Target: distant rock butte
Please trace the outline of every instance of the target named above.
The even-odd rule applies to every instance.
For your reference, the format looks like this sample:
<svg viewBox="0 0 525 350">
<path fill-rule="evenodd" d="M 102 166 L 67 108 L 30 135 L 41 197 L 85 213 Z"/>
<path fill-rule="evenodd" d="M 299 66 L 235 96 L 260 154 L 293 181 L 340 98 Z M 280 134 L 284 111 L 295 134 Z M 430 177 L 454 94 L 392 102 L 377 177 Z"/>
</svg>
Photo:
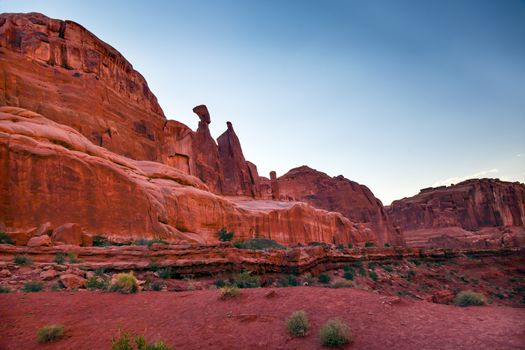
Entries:
<svg viewBox="0 0 525 350">
<path fill-rule="evenodd" d="M 303 201 L 321 209 L 338 212 L 354 222 L 358 222 L 376 234 L 373 243 L 381 245 L 388 243 L 390 244 L 403 245 L 403 240 L 401 233 L 394 228 L 387 215 L 380 200 L 376 198 L 370 190 L 365 186 L 349 180 L 341 176 L 331 177 L 326 174 L 305 166 L 292 169 L 284 175 L 278 178 L 272 186 L 274 195 L 295 200 Z"/>
<path fill-rule="evenodd" d="M 402 230 L 408 245 L 415 246 L 464 247 L 492 247 L 525 245 L 525 185 L 517 182 L 506 182 L 495 179 L 472 179 L 447 187 L 428 188 L 421 190 L 419 194 L 415 196 L 395 201 L 386 209 L 394 223 Z"/>
</svg>

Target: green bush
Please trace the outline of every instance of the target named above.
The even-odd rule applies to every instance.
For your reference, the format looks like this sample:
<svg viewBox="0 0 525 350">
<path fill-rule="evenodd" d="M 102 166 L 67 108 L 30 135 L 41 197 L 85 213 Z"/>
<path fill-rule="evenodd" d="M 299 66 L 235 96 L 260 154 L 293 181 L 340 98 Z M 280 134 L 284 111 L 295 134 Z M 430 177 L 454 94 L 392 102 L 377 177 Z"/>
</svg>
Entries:
<svg viewBox="0 0 525 350">
<path fill-rule="evenodd" d="M 417 259 L 413 258 L 408 260 L 410 261 L 409 262 L 415 265 L 416 266 L 417 266 L 421 265 L 421 261 Z"/>
<path fill-rule="evenodd" d="M 378 280 L 378 276 L 376 272 L 371 270 L 369 270 L 369 276 L 373 281 L 377 281 Z"/>
<path fill-rule="evenodd" d="M 369 248 L 376 247 L 376 245 L 372 242 L 366 241 L 365 244 L 365 248 Z"/>
<path fill-rule="evenodd" d="M 362 268 L 363 266 L 363 265 L 362 261 L 358 260 L 354 262 L 353 265 L 356 268 Z"/>
<path fill-rule="evenodd" d="M 330 286 L 333 288 L 352 288 L 354 286 L 352 282 L 350 281 L 339 281 Z"/>
<path fill-rule="evenodd" d="M 164 285 L 165 284 L 159 281 L 154 281 L 151 285 L 151 290 L 154 291 L 161 291 L 163 289 Z"/>
<path fill-rule="evenodd" d="M 407 273 L 406 278 L 408 281 L 412 281 L 416 275 L 416 272 L 412 270 L 408 270 Z"/>
<path fill-rule="evenodd" d="M 95 235 L 93 238 L 93 246 L 99 247 L 103 247 L 110 246 L 111 244 L 111 242 L 105 237 L 101 235 Z"/>
<path fill-rule="evenodd" d="M 349 243 L 348 246 L 349 249 L 353 249 L 353 244 L 351 243 Z"/>
<path fill-rule="evenodd" d="M 218 233 L 219 239 L 221 241 L 230 241 L 232 240 L 234 236 L 234 232 L 227 232 L 226 228 L 221 228 Z"/>
<path fill-rule="evenodd" d="M 343 244 L 338 244 L 337 247 L 338 250 L 342 250 L 345 249 L 345 245 Z"/>
<path fill-rule="evenodd" d="M 42 290 L 43 289 L 43 285 L 41 282 L 35 281 L 29 281 L 25 283 L 23 288 L 22 289 L 23 292 L 38 292 Z"/>
<path fill-rule="evenodd" d="M 282 276 L 279 280 L 279 285 L 282 287 L 294 286 L 298 286 L 299 285 L 299 281 L 297 280 L 296 276 L 292 275 L 285 275 L 287 276 Z"/>
<path fill-rule="evenodd" d="M 172 270 L 170 267 L 166 267 L 164 268 L 158 269 L 157 272 L 160 278 L 165 279 L 170 279 L 172 276 Z"/>
<path fill-rule="evenodd" d="M 462 291 L 455 296 L 454 303 L 455 305 L 463 307 L 470 306 L 477 306 L 484 305 L 486 304 L 486 300 L 484 296 L 482 294 L 471 291 Z"/>
<path fill-rule="evenodd" d="M 14 263 L 17 265 L 31 265 L 33 262 L 30 258 L 26 256 L 16 255 L 14 257 Z"/>
<path fill-rule="evenodd" d="M 61 252 L 57 252 L 53 260 L 55 263 L 60 265 L 64 263 L 65 261 L 65 254 Z"/>
<path fill-rule="evenodd" d="M 86 288 L 92 290 L 107 290 L 109 286 L 109 280 L 105 278 L 98 276 L 94 276 L 86 280 Z"/>
<path fill-rule="evenodd" d="M 45 343 L 54 341 L 62 337 L 64 333 L 64 328 L 62 325 L 58 325 L 54 324 L 55 325 L 51 325 L 45 326 L 41 328 L 37 331 L 37 339 L 39 343 Z"/>
<path fill-rule="evenodd" d="M 226 282 L 225 281 L 221 279 L 217 279 L 214 283 L 214 284 L 217 288 L 221 288 L 225 286 L 226 286 Z"/>
<path fill-rule="evenodd" d="M 234 286 L 229 285 L 221 288 L 220 289 L 221 295 L 221 299 L 232 299 L 237 297 L 240 296 L 240 289 Z"/>
<path fill-rule="evenodd" d="M 388 243 L 386 243 L 385 242 L 384 247 L 390 247 L 392 246 Z"/>
<path fill-rule="evenodd" d="M 116 279 L 112 283 L 110 287 L 110 291 L 114 292 L 118 292 L 126 294 L 131 293 L 136 293 L 138 290 L 138 284 L 136 279 L 132 272 L 128 273 L 121 273 L 117 274 Z"/>
<path fill-rule="evenodd" d="M 71 252 L 72 253 L 68 253 L 68 255 L 69 263 L 74 264 L 74 263 L 78 263 L 79 262 L 78 258 L 76 254 Z"/>
<path fill-rule="evenodd" d="M 360 267 L 358 270 L 359 274 L 364 277 L 368 276 L 367 275 L 366 270 L 365 271 L 364 267 Z"/>
<path fill-rule="evenodd" d="M 243 241 L 238 240 L 234 242 L 234 247 L 239 249 L 262 250 L 281 249 L 285 249 L 285 247 L 279 244 L 275 241 L 271 239 L 263 238 L 254 238 L 254 239 Z"/>
<path fill-rule="evenodd" d="M 0 294 L 5 293 L 10 293 L 11 291 L 10 289 L 6 287 L 0 286 Z"/>
<path fill-rule="evenodd" d="M 331 319 L 324 324 L 320 330 L 319 335 L 322 345 L 329 347 L 339 347 L 351 342 L 351 335 L 349 326 L 343 322 L 339 320 L 335 319 Z"/>
<path fill-rule="evenodd" d="M 234 281 L 234 285 L 239 288 L 255 288 L 260 287 L 260 277 L 258 276 L 253 276 L 250 271 L 246 270 L 236 275 Z"/>
<path fill-rule="evenodd" d="M 382 267 L 384 271 L 392 273 L 390 272 L 393 272 L 393 267 L 390 265 L 383 265 Z"/>
<path fill-rule="evenodd" d="M 0 244 L 6 244 L 15 245 L 14 239 L 13 241 L 5 232 L 0 232 Z"/>
<path fill-rule="evenodd" d="M 111 350 L 171 350 L 172 348 L 167 345 L 167 344 L 160 340 L 154 343 L 147 343 L 143 335 L 135 335 L 132 342 L 132 335 L 126 332 L 123 333 L 120 333 L 119 339 L 112 339 L 111 342 L 112 346 Z"/>
<path fill-rule="evenodd" d="M 302 310 L 292 312 L 292 315 L 288 318 L 287 322 L 287 326 L 288 330 L 292 336 L 297 337 L 302 337 L 306 336 L 308 331 L 310 327 L 306 312 Z"/>
<path fill-rule="evenodd" d="M 323 273 L 321 274 L 320 274 L 318 278 L 319 282 L 325 284 L 329 283 L 331 279 L 329 275 L 324 273 Z"/>
<path fill-rule="evenodd" d="M 345 271 L 343 277 L 347 280 L 353 280 L 354 276 L 354 273 L 350 271 Z"/>
</svg>

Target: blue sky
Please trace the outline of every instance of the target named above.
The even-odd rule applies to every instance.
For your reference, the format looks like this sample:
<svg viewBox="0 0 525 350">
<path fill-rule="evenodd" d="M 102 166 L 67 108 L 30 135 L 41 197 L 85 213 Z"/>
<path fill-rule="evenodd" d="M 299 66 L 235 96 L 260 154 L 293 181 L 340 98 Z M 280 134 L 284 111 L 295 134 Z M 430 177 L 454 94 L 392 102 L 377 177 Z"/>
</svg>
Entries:
<svg viewBox="0 0 525 350">
<path fill-rule="evenodd" d="M 53 18 L 70 19 L 80 23 L 121 52 L 144 75 L 168 118 L 180 120 L 196 130 L 198 119 L 190 110 L 199 103 L 207 104 L 212 115 L 211 134 L 217 138 L 226 128 L 225 121 L 231 120 L 241 141 L 246 158 L 257 164 L 260 174 L 267 176 L 271 169 L 281 175 L 291 168 L 305 164 L 334 176 L 341 175 L 367 185 L 386 205 L 395 199 L 416 194 L 420 188 L 458 182 L 469 177 L 496 177 L 507 180 L 525 182 L 525 1 L 443 0 L 430 1 L 412 0 L 307 1 L 303 0 L 259 1 L 52 1 L 0 0 L 0 12 L 41 12 Z"/>
</svg>

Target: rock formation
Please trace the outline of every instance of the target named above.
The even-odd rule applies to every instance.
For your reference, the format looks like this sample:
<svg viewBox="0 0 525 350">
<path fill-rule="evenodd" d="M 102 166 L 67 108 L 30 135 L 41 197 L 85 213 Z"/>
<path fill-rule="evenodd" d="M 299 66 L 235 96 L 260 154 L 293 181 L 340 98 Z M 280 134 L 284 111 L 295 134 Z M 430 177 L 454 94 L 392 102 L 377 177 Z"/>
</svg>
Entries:
<svg viewBox="0 0 525 350">
<path fill-rule="evenodd" d="M 250 167 L 244 157 L 239 140 L 234 130 L 231 122 L 227 122 L 227 130 L 217 139 L 218 147 L 219 159 L 223 170 L 224 178 L 222 193 L 229 195 L 247 195 L 253 197 L 259 197 L 259 190 L 256 183 L 258 180 L 257 170 L 254 164 Z"/>
<path fill-rule="evenodd" d="M 217 242 L 217 230 L 223 227 L 235 232 L 236 238 L 245 239 L 261 236 L 271 238 L 281 243 L 305 243 L 313 241 L 360 244 L 373 238 L 374 234 L 339 214 L 317 209 L 303 203 L 266 201 L 240 198 L 229 200 L 208 191 L 208 187 L 199 179 L 172 167 L 156 162 L 134 160 L 111 152 L 94 144 L 74 129 L 52 121 L 37 113 L 14 107 L 0 107 L 0 225 L 19 243 L 26 243 L 38 232 L 49 232 L 50 228 L 67 224 L 67 228 L 78 225 L 81 239 L 77 244 L 84 244 L 83 233 L 90 236 L 101 234 L 118 241 L 141 238 L 160 238 L 172 241 Z"/>
<path fill-rule="evenodd" d="M 401 228 L 408 244 L 420 246 L 446 246 L 450 247 L 473 246 L 481 247 L 486 246 L 498 246 L 503 245 L 512 246 L 525 244 L 525 185 L 517 182 L 513 183 L 501 181 L 496 179 L 471 179 L 449 187 L 425 188 L 416 196 L 395 201 L 388 208 L 388 212 L 395 224 Z"/>
<path fill-rule="evenodd" d="M 342 176 L 330 177 L 326 174 L 310 168 L 305 165 L 291 170 L 277 179 L 278 185 L 278 195 L 308 203 L 318 208 L 338 212 L 353 221 L 364 224 L 367 228 L 375 233 L 374 242 L 380 245 L 387 243 L 398 245 L 404 244 L 401 233 L 393 227 L 386 213 L 380 200 L 376 198 L 370 190 L 365 186 L 349 180 Z"/>
</svg>

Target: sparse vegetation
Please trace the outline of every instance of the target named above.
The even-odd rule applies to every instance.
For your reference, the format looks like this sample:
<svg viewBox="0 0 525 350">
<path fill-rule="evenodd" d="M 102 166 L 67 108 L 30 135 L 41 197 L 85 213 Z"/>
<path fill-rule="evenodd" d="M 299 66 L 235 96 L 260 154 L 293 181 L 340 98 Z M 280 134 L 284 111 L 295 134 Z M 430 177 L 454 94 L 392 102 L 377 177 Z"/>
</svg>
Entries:
<svg viewBox="0 0 525 350">
<path fill-rule="evenodd" d="M 408 270 L 406 275 L 406 279 L 409 281 L 412 281 L 416 275 L 416 272 L 412 270 Z"/>
<path fill-rule="evenodd" d="M 156 239 L 150 240 L 144 239 L 140 239 L 133 242 L 133 245 L 148 246 L 149 249 L 153 244 L 156 244 L 169 245 L 169 242 L 163 241 L 165 240 Z"/>
<path fill-rule="evenodd" d="M 126 332 L 120 333 L 119 339 L 112 339 L 111 343 L 112 345 L 112 350 L 169 350 L 173 349 L 161 340 L 154 343 L 147 343 L 143 335 L 138 335 L 134 336 L 132 341 L 132 335 Z"/>
<path fill-rule="evenodd" d="M 345 245 L 343 244 L 338 244 L 337 247 L 338 250 L 344 250 L 345 249 Z"/>
<path fill-rule="evenodd" d="M 297 286 L 299 285 L 299 281 L 297 280 L 296 276 L 292 275 L 285 275 L 287 276 L 282 276 L 279 280 L 279 285 L 282 287 Z"/>
<path fill-rule="evenodd" d="M 320 283 L 327 284 L 329 283 L 331 279 L 329 275 L 327 274 L 323 273 L 319 275 L 318 279 Z"/>
<path fill-rule="evenodd" d="M 78 263 L 79 261 L 77 255 L 74 253 L 70 252 L 69 254 L 68 252 L 68 257 L 69 263 L 74 264 L 74 263 Z"/>
<path fill-rule="evenodd" d="M 163 283 L 159 281 L 153 281 L 155 282 L 151 283 L 151 290 L 154 291 L 161 291 L 164 287 L 164 283 Z"/>
<path fill-rule="evenodd" d="M 339 281 L 330 286 L 333 288 L 352 288 L 354 286 L 352 282 L 350 281 Z"/>
<path fill-rule="evenodd" d="M 484 296 L 482 294 L 471 291 L 462 291 L 455 296 L 454 303 L 455 305 L 463 307 L 468 306 L 477 306 L 484 305 L 486 304 L 486 300 Z"/>
<path fill-rule="evenodd" d="M 392 246 L 388 243 L 386 243 L 385 242 L 384 247 L 388 247 L 387 248 Z"/>
<path fill-rule="evenodd" d="M 258 276 L 252 275 L 251 271 L 246 270 L 242 272 L 238 274 L 237 274 L 234 280 L 234 285 L 239 288 L 255 288 L 260 287 L 260 277 Z"/>
<path fill-rule="evenodd" d="M 353 280 L 354 276 L 354 272 L 350 271 L 345 271 L 343 277 L 347 280 Z"/>
<path fill-rule="evenodd" d="M 221 295 L 221 299 L 232 299 L 237 297 L 240 296 L 241 292 L 240 292 L 239 288 L 236 287 L 231 285 L 228 285 L 221 288 L 220 289 Z"/>
<path fill-rule="evenodd" d="M 0 232 L 0 244 L 6 244 L 15 245 L 15 244 L 14 240 L 10 237 L 4 232 Z"/>
<path fill-rule="evenodd" d="M 22 289 L 23 292 L 38 292 L 42 290 L 43 289 L 43 285 L 41 282 L 35 281 L 29 281 L 25 283 L 23 288 Z"/>
<path fill-rule="evenodd" d="M 29 257 L 20 255 L 15 255 L 14 258 L 14 262 L 16 265 L 20 265 L 22 266 L 27 265 L 31 265 L 33 262 Z"/>
<path fill-rule="evenodd" d="M 372 248 L 377 246 L 372 242 L 366 241 L 365 244 L 365 248 Z"/>
<path fill-rule="evenodd" d="M 86 280 L 86 288 L 92 290 L 107 290 L 109 286 L 109 280 L 100 276 L 94 276 Z"/>
<path fill-rule="evenodd" d="M 414 259 L 409 259 L 409 262 L 415 265 L 415 266 L 419 266 L 421 263 L 421 261 L 417 259 L 413 258 Z"/>
<path fill-rule="evenodd" d="M 124 294 L 135 293 L 138 291 L 138 286 L 137 281 L 135 277 L 132 272 L 128 273 L 121 273 L 117 275 L 115 280 L 112 283 L 110 287 L 110 291 L 124 293 Z"/>
<path fill-rule="evenodd" d="M 234 232 L 228 232 L 224 227 L 220 229 L 218 233 L 219 237 L 219 240 L 224 242 L 232 240 L 234 236 Z"/>
<path fill-rule="evenodd" d="M 53 325 L 44 326 L 37 331 L 37 339 L 39 343 L 44 343 L 51 342 L 57 340 L 63 336 L 64 332 L 64 326 L 55 324 Z"/>
<path fill-rule="evenodd" d="M 101 235 L 95 235 L 93 238 L 93 246 L 100 247 L 104 247 L 112 245 L 110 241 L 105 237 Z"/>
<path fill-rule="evenodd" d="M 225 286 L 226 286 L 226 282 L 225 281 L 221 279 L 217 279 L 214 283 L 214 284 L 217 288 L 221 288 Z"/>
<path fill-rule="evenodd" d="M 158 269 L 157 272 L 160 278 L 164 279 L 168 279 L 172 277 L 172 270 L 170 267 L 166 267 L 164 268 Z"/>
<path fill-rule="evenodd" d="M 0 294 L 6 293 L 10 293 L 12 291 L 8 288 L 3 286 L 0 286 Z"/>
<path fill-rule="evenodd" d="M 61 252 L 57 252 L 55 255 L 54 260 L 53 260 L 55 263 L 60 265 L 64 263 L 65 261 L 65 254 Z"/>
<path fill-rule="evenodd" d="M 374 281 L 378 281 L 378 275 L 375 271 L 371 270 L 369 270 L 369 274 L 368 272 L 370 278 Z"/>
<path fill-rule="evenodd" d="M 322 345 L 329 347 L 339 347 L 351 342 L 351 335 L 349 326 L 345 323 L 339 320 L 335 319 L 331 319 L 324 324 L 320 330 L 319 335 Z"/>
<path fill-rule="evenodd" d="M 297 337 L 302 337 L 306 336 L 308 331 L 310 327 L 307 315 L 305 311 L 301 310 L 292 313 L 292 315 L 288 318 L 287 322 L 287 326 L 288 330 L 292 336 Z"/>
<path fill-rule="evenodd" d="M 243 241 L 238 240 L 234 242 L 234 247 L 240 249 L 262 250 L 281 249 L 285 249 L 285 247 L 279 244 L 275 241 L 271 239 L 263 238 L 254 238 L 254 239 Z"/>
<path fill-rule="evenodd" d="M 349 249 L 353 249 L 353 244 L 351 243 L 349 243 L 348 246 Z"/>
</svg>

